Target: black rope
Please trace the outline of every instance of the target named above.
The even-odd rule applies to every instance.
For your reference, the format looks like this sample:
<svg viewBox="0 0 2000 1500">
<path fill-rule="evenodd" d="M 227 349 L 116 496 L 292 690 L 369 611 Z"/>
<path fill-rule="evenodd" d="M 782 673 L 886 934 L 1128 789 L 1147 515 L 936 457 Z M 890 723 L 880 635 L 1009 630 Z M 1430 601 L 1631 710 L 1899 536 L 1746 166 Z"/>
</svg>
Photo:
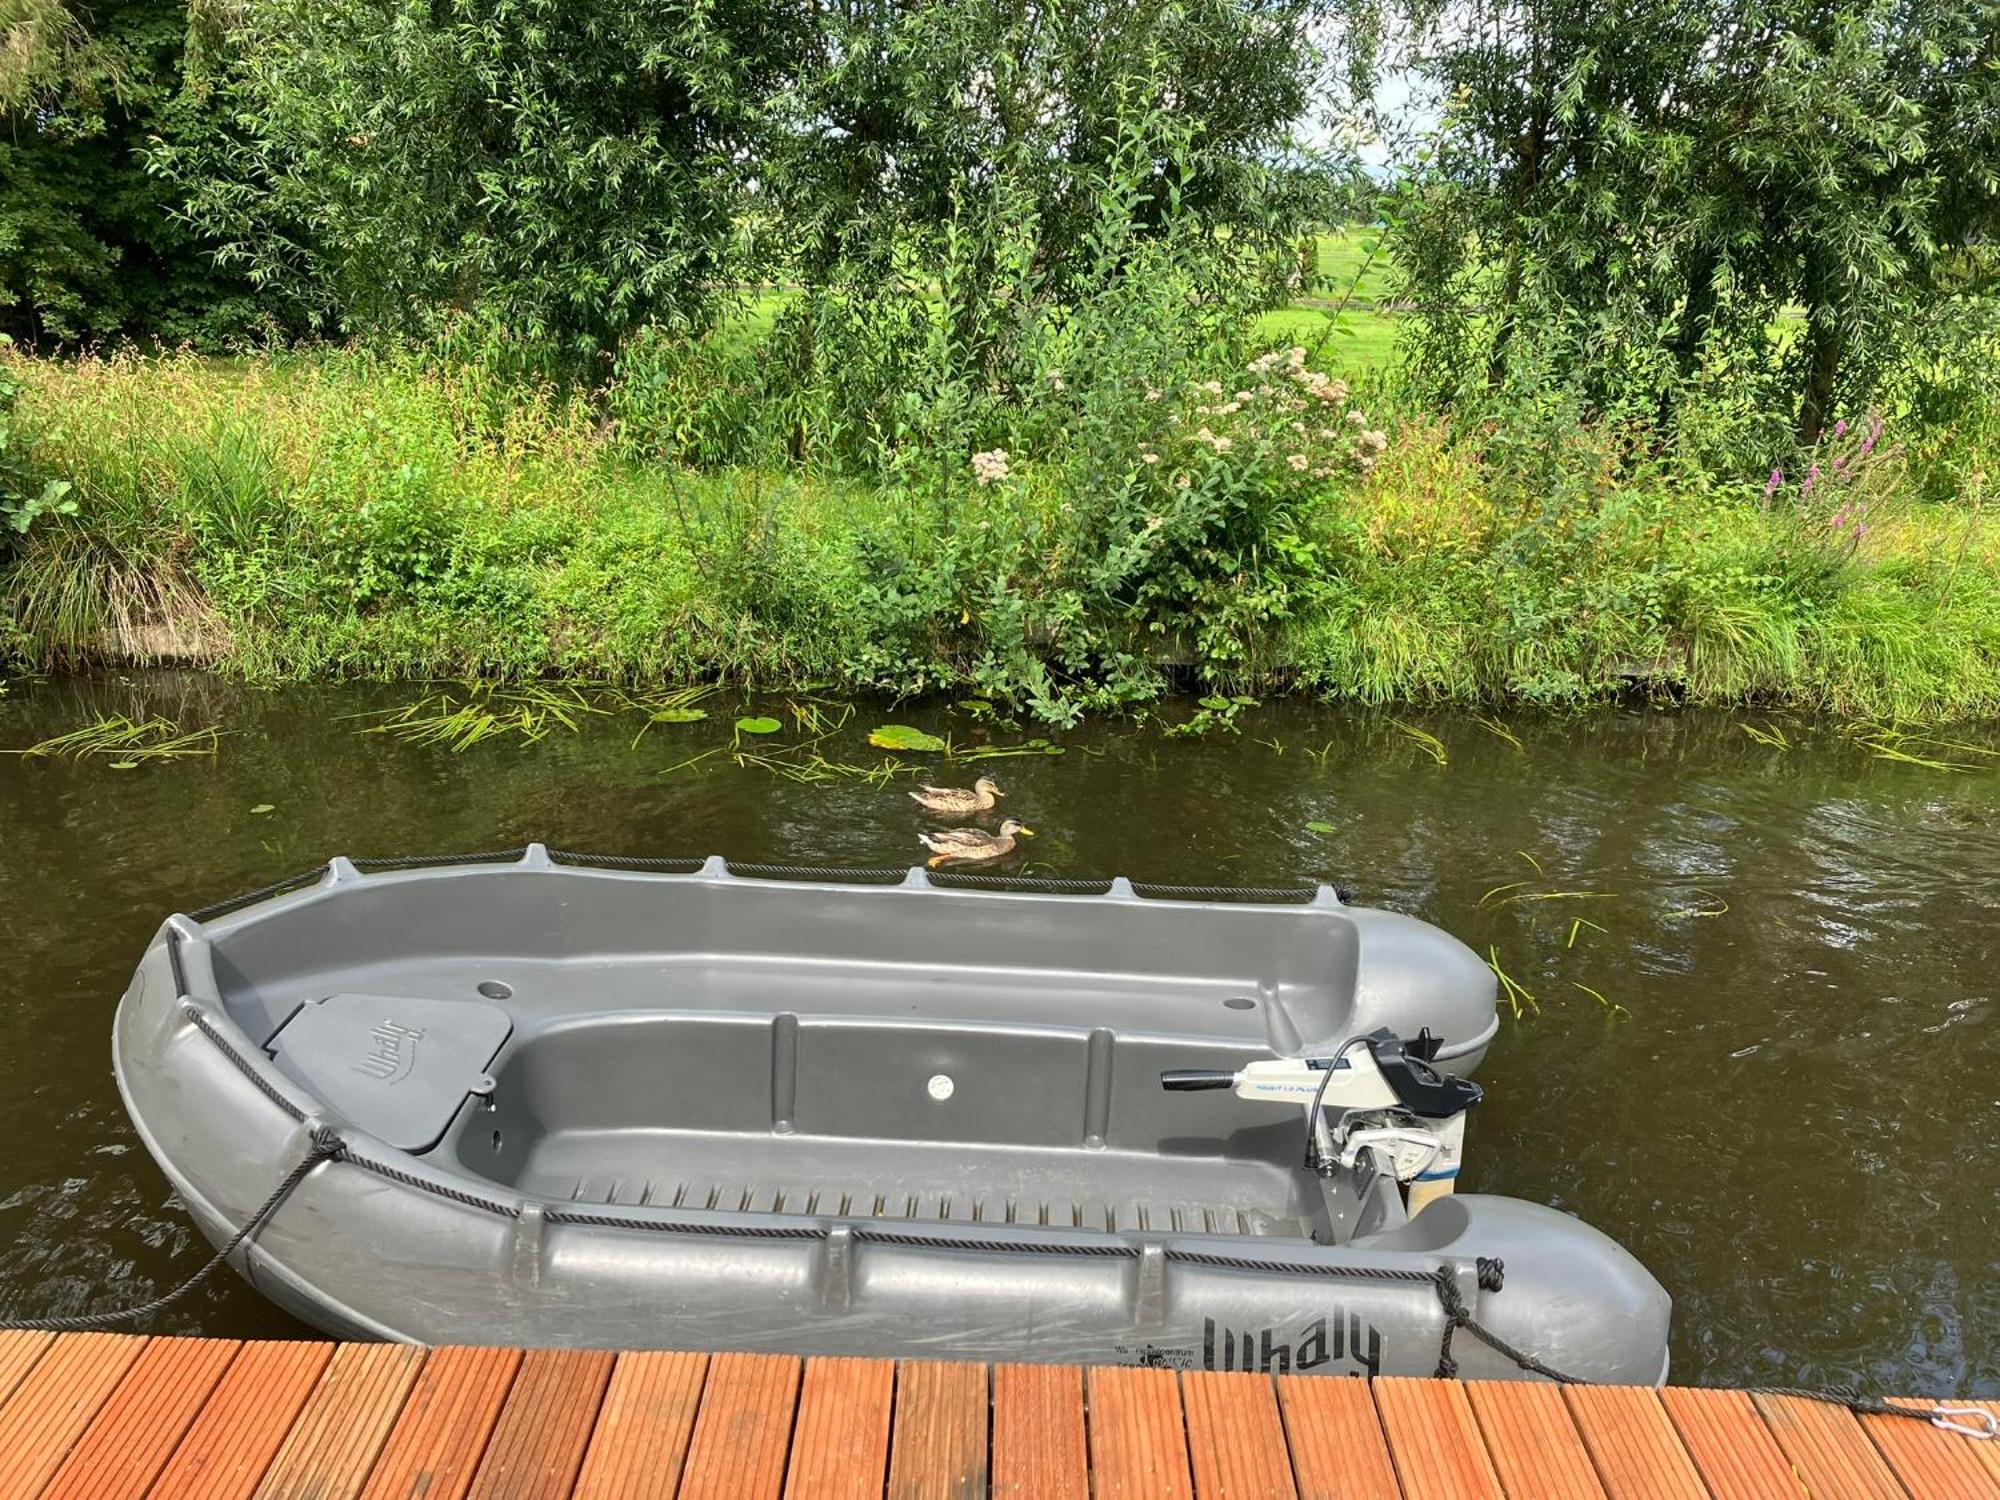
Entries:
<svg viewBox="0 0 2000 1500">
<path fill-rule="evenodd" d="M 1817 1389 L 1789 1387 L 1748 1387 L 1749 1394 L 1789 1397 L 1841 1405 L 1859 1415 L 1896 1416 L 1934 1422 L 1940 1417 L 1940 1404 L 1925 1408 L 1897 1404 L 1880 1397 L 1869 1396 L 1852 1387 L 1832 1387 Z"/>
<path fill-rule="evenodd" d="M 216 902 L 188 914 L 195 922 L 202 922 L 236 909 L 312 884 L 323 877 L 327 869 L 326 863 L 307 871 L 303 871 L 275 882 L 267 886 Z"/>
<path fill-rule="evenodd" d="M 1111 878 L 1065 878 L 971 872 L 944 869 L 930 872 L 929 879 L 936 885 L 1056 893 L 1101 895 L 1108 893 L 1112 885 Z"/>
<path fill-rule="evenodd" d="M 692 874 L 702 869 L 705 863 L 702 858 L 624 856 L 549 849 L 549 858 L 559 864 L 606 868 L 628 868 L 673 873 Z"/>
<path fill-rule="evenodd" d="M 343 1154 L 343 1147 L 337 1132 L 324 1129 L 313 1131 L 311 1146 L 231 1239 L 193 1274 L 165 1294 L 137 1306 L 111 1312 L 6 1321 L 5 1327 L 28 1331 L 77 1332 L 140 1321 L 176 1303 L 212 1276 L 229 1258 L 254 1235 L 316 1167 Z"/>
<path fill-rule="evenodd" d="M 302 1122 L 306 1116 L 304 1111 L 281 1092 L 259 1068 L 255 1068 L 218 1029 L 199 1005 L 184 1000 L 182 1008 L 184 1016 L 268 1099 L 293 1120 Z"/>
<path fill-rule="evenodd" d="M 349 863 L 364 873 L 470 864 L 516 862 L 528 852 L 525 846 L 511 849 L 452 854 L 369 857 L 350 858 Z"/>
<path fill-rule="evenodd" d="M 1281 903 L 1308 903 L 1317 895 L 1317 887 L 1296 887 L 1270 888 L 1159 884 L 1147 882 L 1133 882 L 1134 893 L 1151 898 L 1194 900 L 1223 900 L 1232 899 L 1250 902 Z"/>
<path fill-rule="evenodd" d="M 730 874 L 756 878 L 832 882 L 899 883 L 907 877 L 907 869 L 822 867 L 803 865 L 724 862 Z"/>
</svg>

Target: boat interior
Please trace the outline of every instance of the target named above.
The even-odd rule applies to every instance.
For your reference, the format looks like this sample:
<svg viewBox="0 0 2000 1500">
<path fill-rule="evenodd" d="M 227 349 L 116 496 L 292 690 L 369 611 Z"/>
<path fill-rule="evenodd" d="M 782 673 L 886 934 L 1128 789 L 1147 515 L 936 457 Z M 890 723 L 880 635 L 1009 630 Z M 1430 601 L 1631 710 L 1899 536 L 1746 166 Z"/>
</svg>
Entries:
<svg viewBox="0 0 2000 1500">
<path fill-rule="evenodd" d="M 360 1128 L 436 1164 L 553 1201 L 981 1224 L 1322 1239 L 1332 1233 L 1323 1185 L 1303 1167 L 1304 1121 L 1296 1106 L 1161 1089 L 1162 1070 L 1230 1067 L 1342 1034 L 1353 1005 L 1357 936 L 1338 905 L 1226 908 L 1141 899 L 1059 897 L 488 868 L 417 879 L 369 877 L 213 931 L 209 956 L 226 1011 L 290 1076 Z"/>
</svg>

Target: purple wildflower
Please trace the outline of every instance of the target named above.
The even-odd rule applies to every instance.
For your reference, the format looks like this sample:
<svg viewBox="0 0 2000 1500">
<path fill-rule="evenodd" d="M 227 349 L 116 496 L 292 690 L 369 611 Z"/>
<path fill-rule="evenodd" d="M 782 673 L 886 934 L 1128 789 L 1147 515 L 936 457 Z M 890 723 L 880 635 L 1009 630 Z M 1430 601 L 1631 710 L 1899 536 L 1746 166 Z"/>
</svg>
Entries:
<svg viewBox="0 0 2000 1500">
<path fill-rule="evenodd" d="M 1836 422 L 1833 435 L 1837 439 L 1845 436 L 1848 430 L 1848 425 L 1845 419 L 1841 419 Z"/>
<path fill-rule="evenodd" d="M 1767 502 L 1772 497 L 1783 482 L 1782 469 L 1774 468 L 1771 472 L 1764 491 L 1764 497 Z"/>
</svg>

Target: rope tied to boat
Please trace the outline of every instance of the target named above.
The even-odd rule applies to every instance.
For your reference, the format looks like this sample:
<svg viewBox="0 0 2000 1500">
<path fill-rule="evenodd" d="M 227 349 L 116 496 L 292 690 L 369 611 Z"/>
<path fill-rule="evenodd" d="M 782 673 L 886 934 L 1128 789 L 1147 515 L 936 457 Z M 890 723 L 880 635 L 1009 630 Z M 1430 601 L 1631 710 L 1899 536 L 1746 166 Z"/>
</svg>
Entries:
<svg viewBox="0 0 2000 1500">
<path fill-rule="evenodd" d="M 1858 1415 L 1892 1416 L 1920 1420 L 1942 1430 L 1981 1440 L 2000 1438 L 2000 1416 L 1982 1407 L 1966 1405 L 1908 1405 L 1865 1394 L 1852 1387 L 1838 1386 L 1822 1388 L 1768 1387 L 1748 1387 L 1749 1394 L 1788 1397 L 1841 1405 Z"/>
<path fill-rule="evenodd" d="M 6 1320 L 5 1327 L 26 1331 L 85 1332 L 140 1321 L 168 1308 L 202 1285 L 240 1248 L 254 1236 L 315 1168 L 342 1155 L 345 1148 L 337 1130 L 320 1126 L 311 1132 L 309 1149 L 237 1231 L 206 1263 L 167 1293 L 137 1306 L 102 1313 Z"/>
</svg>

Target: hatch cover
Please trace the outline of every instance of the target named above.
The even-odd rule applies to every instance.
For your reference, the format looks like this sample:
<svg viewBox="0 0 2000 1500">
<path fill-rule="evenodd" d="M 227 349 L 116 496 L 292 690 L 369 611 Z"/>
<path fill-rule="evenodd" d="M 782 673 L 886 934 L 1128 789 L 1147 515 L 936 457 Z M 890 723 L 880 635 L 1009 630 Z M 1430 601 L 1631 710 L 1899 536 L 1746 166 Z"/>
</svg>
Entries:
<svg viewBox="0 0 2000 1500">
<path fill-rule="evenodd" d="M 400 1149 L 419 1153 L 435 1145 L 468 1094 L 491 1088 L 485 1072 L 513 1029 L 509 1012 L 489 1002 L 345 993 L 306 1003 L 267 1044 L 277 1066 L 355 1124 Z"/>
</svg>

